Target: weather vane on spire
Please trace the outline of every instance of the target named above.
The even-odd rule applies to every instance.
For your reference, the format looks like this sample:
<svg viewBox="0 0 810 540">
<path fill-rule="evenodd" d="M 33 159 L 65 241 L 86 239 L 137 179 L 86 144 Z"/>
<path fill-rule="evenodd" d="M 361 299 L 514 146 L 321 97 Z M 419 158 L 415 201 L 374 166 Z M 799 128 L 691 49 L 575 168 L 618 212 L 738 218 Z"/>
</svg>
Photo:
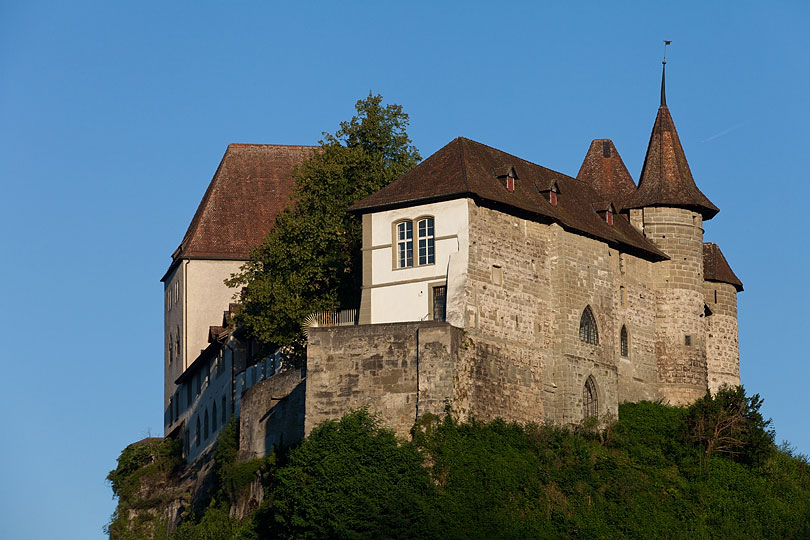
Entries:
<svg viewBox="0 0 810 540">
<path fill-rule="evenodd" d="M 665 64 L 666 64 L 666 56 L 667 46 L 671 44 L 673 42 L 670 40 L 664 40 L 664 54 L 662 63 Z"/>
<path fill-rule="evenodd" d="M 666 106 L 665 85 L 665 77 L 666 55 L 667 46 L 671 44 L 671 40 L 664 40 L 664 54 L 662 62 L 662 72 L 661 93 L 660 106 Z"/>
</svg>

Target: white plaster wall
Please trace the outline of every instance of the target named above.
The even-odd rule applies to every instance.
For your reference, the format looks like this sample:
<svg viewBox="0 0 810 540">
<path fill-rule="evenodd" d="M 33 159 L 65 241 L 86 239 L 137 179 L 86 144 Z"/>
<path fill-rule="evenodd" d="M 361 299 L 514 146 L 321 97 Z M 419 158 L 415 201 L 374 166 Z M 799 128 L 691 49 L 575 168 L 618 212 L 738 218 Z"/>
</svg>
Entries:
<svg viewBox="0 0 810 540">
<path fill-rule="evenodd" d="M 166 412 L 171 398 L 176 388 L 174 381 L 182 374 L 186 367 L 182 357 L 178 358 L 175 351 L 171 362 L 169 357 L 170 343 L 173 350 L 176 342 L 176 335 L 180 332 L 182 344 L 182 330 L 184 323 L 184 309 L 182 301 L 182 292 L 184 288 L 184 267 L 181 263 L 167 278 L 164 282 L 164 300 L 163 304 L 164 316 L 164 413 Z"/>
<path fill-rule="evenodd" d="M 223 312 L 227 310 L 236 291 L 225 286 L 224 281 L 240 269 L 244 261 L 222 260 L 182 260 L 175 270 L 168 276 L 164 284 L 164 410 L 166 412 L 171 398 L 177 388 L 174 382 L 188 367 L 208 345 L 208 327 L 222 324 Z M 169 349 L 170 339 L 174 344 L 177 333 L 180 333 L 180 355 L 175 349 L 175 359 L 169 363 Z"/>
<path fill-rule="evenodd" d="M 209 327 L 222 324 L 223 312 L 227 310 L 237 290 L 227 287 L 223 281 L 238 271 L 245 261 L 209 260 L 189 260 L 182 263 L 186 267 L 185 308 L 185 341 L 183 361 L 186 369 L 209 344 L 208 337 Z"/>
<path fill-rule="evenodd" d="M 430 318 L 429 308 L 430 284 L 446 280 L 448 288 L 447 320 L 457 326 L 463 326 L 461 309 L 463 292 L 463 281 L 466 275 L 468 244 L 468 199 L 459 199 L 374 213 L 371 217 L 371 310 L 371 323 L 416 321 Z M 395 268 L 394 250 L 395 246 L 393 224 L 401 220 L 413 220 L 424 216 L 434 216 L 435 264 L 401 269 Z M 418 242 L 414 237 L 414 257 L 418 256 Z"/>
</svg>

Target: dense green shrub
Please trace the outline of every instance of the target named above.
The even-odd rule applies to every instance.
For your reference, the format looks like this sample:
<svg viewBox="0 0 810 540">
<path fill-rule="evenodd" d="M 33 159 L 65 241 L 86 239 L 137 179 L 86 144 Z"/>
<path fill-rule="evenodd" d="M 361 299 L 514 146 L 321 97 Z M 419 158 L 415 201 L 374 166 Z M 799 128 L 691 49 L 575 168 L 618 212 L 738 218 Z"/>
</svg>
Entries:
<svg viewBox="0 0 810 540">
<path fill-rule="evenodd" d="M 785 444 L 778 450 L 771 441 L 767 421 L 757 415 L 761 401 L 734 388 L 683 409 L 649 402 L 620 405 L 618 421 L 570 428 L 548 425 L 520 425 L 503 421 L 459 423 L 451 417 L 424 416 L 412 429 L 413 441 L 401 441 L 364 409 L 316 428 L 303 443 L 277 462 L 264 461 L 260 470 L 267 490 L 264 504 L 241 524 L 228 515 L 228 501 L 257 470 L 258 462 L 235 465 L 235 426 L 225 429 L 230 442 L 220 442 L 217 466 L 224 484 L 231 485 L 198 521 L 188 520 L 172 539 L 211 538 L 250 540 L 285 538 L 439 538 L 443 539 L 492 538 L 810 538 L 810 463 Z M 707 452 L 706 439 L 695 435 L 696 417 L 712 418 L 716 411 L 742 411 L 748 426 L 735 453 Z"/>
<path fill-rule="evenodd" d="M 290 453 L 288 464 L 278 470 L 272 510 L 276 535 L 300 539 L 335 538 L 371 539 L 380 538 L 421 538 L 426 536 L 425 509 L 435 499 L 435 490 L 416 448 L 411 444 L 398 441 L 392 431 L 380 427 L 379 420 L 363 409 L 349 414 L 338 421 L 327 422 L 316 428 L 304 442 Z"/>
</svg>

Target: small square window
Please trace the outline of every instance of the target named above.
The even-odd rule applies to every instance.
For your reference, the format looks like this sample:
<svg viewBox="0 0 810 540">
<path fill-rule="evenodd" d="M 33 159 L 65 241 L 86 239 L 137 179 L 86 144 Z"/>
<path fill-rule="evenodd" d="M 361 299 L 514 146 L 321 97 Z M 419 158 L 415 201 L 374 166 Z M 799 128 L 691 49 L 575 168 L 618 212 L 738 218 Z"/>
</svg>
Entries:
<svg viewBox="0 0 810 540">
<path fill-rule="evenodd" d="M 691 346 L 692 342 L 691 337 L 691 335 L 685 335 L 685 339 L 684 342 L 685 346 Z"/>
</svg>

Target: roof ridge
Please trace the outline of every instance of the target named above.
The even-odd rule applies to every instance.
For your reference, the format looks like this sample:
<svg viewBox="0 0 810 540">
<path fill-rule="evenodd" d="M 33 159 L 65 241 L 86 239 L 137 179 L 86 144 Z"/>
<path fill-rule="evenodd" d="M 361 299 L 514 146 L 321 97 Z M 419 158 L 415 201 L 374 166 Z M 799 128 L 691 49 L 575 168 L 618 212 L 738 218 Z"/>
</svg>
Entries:
<svg viewBox="0 0 810 540">
<path fill-rule="evenodd" d="M 234 147 L 235 148 L 267 147 L 270 148 L 299 148 L 303 149 L 310 148 L 317 148 L 319 145 L 291 145 L 287 144 L 247 143 L 229 143 L 228 148 Z"/>
<path fill-rule="evenodd" d="M 471 186 L 469 181 L 466 163 L 464 147 L 463 141 L 467 140 L 463 137 L 459 136 L 458 138 L 460 151 L 460 157 L 463 181 L 467 192 L 471 192 Z"/>
</svg>

